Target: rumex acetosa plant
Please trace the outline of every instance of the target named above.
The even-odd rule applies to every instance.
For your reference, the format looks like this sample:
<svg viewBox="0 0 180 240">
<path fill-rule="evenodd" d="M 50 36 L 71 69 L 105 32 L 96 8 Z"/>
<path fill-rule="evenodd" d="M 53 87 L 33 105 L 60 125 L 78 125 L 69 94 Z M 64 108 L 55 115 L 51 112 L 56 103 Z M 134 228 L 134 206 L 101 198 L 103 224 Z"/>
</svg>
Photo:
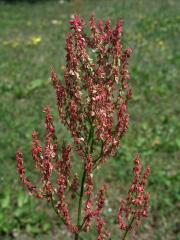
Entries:
<svg viewBox="0 0 180 240">
<path fill-rule="evenodd" d="M 61 123 L 67 127 L 73 139 L 73 144 L 66 144 L 63 140 L 61 151 L 58 143 L 52 114 L 49 106 L 44 109 L 46 127 L 45 144 L 43 147 L 35 130 L 32 134 L 32 154 L 36 167 L 39 171 L 41 178 L 40 180 L 41 188 L 34 184 L 27 178 L 21 151 L 17 152 L 16 157 L 18 165 L 18 169 L 22 182 L 33 195 L 40 199 L 46 199 L 49 204 L 51 204 L 54 210 L 73 235 L 75 240 L 82 239 L 81 232 L 88 232 L 92 229 L 92 225 L 95 224 L 97 229 L 97 240 L 112 239 L 113 235 L 110 230 L 106 229 L 107 223 L 103 214 L 103 209 L 105 202 L 107 189 L 106 185 L 102 186 L 98 191 L 95 188 L 96 183 L 94 177 L 97 169 L 106 162 L 109 157 L 115 154 L 121 143 L 122 138 L 126 133 L 128 129 L 129 114 L 128 113 L 128 103 L 131 98 L 132 94 L 131 88 L 129 84 L 130 78 L 128 70 L 128 60 L 132 52 L 130 48 L 124 49 L 121 41 L 123 30 L 123 24 L 122 20 L 117 21 L 116 27 L 112 28 L 110 20 L 96 22 L 94 16 L 91 17 L 89 23 L 90 33 L 85 32 L 85 21 L 77 15 L 70 21 L 71 31 L 67 37 L 66 44 L 66 65 L 64 73 L 64 81 L 60 81 L 55 71 L 53 69 L 51 75 L 53 85 L 56 92 L 58 113 Z M 126 199 L 120 201 L 119 211 L 117 209 L 117 218 L 119 226 L 123 233 L 121 239 L 127 239 L 126 237 L 137 231 L 142 219 L 147 216 L 149 205 L 149 195 L 145 189 L 150 171 L 149 166 L 143 173 L 139 154 L 134 159 L 134 176 Z M 79 158 L 80 172 L 76 172 L 77 168 L 73 165 L 72 151 L 75 151 Z M 73 210 L 70 206 L 73 201 Z"/>
</svg>

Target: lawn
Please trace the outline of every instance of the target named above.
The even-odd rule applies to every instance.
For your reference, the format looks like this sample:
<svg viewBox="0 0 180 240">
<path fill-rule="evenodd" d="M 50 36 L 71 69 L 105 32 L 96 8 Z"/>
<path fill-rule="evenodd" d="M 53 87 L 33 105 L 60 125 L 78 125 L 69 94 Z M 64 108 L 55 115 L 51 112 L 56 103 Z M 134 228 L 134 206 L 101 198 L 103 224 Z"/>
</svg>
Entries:
<svg viewBox="0 0 180 240">
<path fill-rule="evenodd" d="M 149 216 L 144 223 L 137 239 L 148 240 L 180 240 L 180 215 L 178 211 L 180 196 L 179 186 L 180 178 L 179 170 L 180 144 L 180 125 L 179 116 L 180 90 L 178 66 L 180 59 L 178 54 L 179 46 L 179 35 L 180 17 L 178 11 L 180 5 L 178 0 L 161 0 L 157 1 L 137 0 L 113 0 L 109 1 L 103 0 L 45 1 L 41 0 L 30 3 L 20 0 L 15 3 L 0 2 L 0 97 L 1 101 L 0 110 L 0 144 L 1 148 L 0 155 L 1 166 L 0 171 L 0 239 L 55 239 L 72 239 L 67 234 L 66 230 L 51 211 L 49 206 L 29 196 L 20 183 L 17 173 L 15 155 L 17 149 L 21 148 L 25 154 L 26 164 L 29 173 L 35 181 L 36 173 L 33 168 L 33 162 L 31 158 L 31 133 L 33 129 L 38 130 L 43 138 L 44 130 L 44 115 L 42 111 L 44 106 L 51 104 L 55 117 L 60 141 L 66 137 L 66 130 L 59 124 L 55 102 L 55 96 L 50 79 L 50 69 L 53 65 L 62 79 L 65 60 L 65 41 L 69 28 L 68 22 L 73 13 L 79 13 L 88 20 L 92 13 L 96 13 L 97 18 L 111 18 L 113 23 L 119 18 L 124 18 L 124 45 L 133 48 L 134 52 L 130 64 L 130 70 L 132 78 L 133 92 L 133 99 L 130 104 L 129 110 L 130 114 L 130 123 L 128 133 L 124 139 L 117 155 L 104 166 L 98 174 L 99 183 L 108 182 L 111 188 L 109 192 L 109 200 L 106 204 L 106 214 L 108 218 L 116 216 L 116 211 L 110 209 L 116 207 L 120 197 L 126 196 L 128 186 L 132 178 L 131 172 L 134 155 L 139 152 L 145 165 L 150 164 L 152 168 L 151 177 L 149 183 L 149 190 L 151 194 L 151 207 Z M 116 222 L 109 220 L 114 233 L 112 240 L 119 239 L 119 233 Z M 95 240 L 95 233 L 91 234 L 86 240 Z"/>
</svg>

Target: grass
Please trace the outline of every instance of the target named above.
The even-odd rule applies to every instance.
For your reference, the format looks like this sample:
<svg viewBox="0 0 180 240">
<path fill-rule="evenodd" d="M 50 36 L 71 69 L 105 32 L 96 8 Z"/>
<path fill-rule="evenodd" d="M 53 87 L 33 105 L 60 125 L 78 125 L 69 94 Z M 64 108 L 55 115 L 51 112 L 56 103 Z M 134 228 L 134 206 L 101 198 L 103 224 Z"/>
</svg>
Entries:
<svg viewBox="0 0 180 240">
<path fill-rule="evenodd" d="M 39 130 L 43 137 L 44 119 L 42 109 L 45 105 L 50 104 L 56 117 L 60 140 L 66 136 L 66 131 L 58 124 L 54 94 L 49 77 L 50 67 L 54 66 L 62 77 L 65 60 L 65 39 L 69 29 L 68 22 L 71 15 L 76 12 L 87 18 L 95 11 L 98 18 L 104 18 L 111 17 L 113 22 L 120 17 L 125 19 L 124 34 L 124 41 L 126 46 L 134 47 L 134 54 L 130 64 L 134 96 L 129 109 L 131 116 L 129 131 L 124 139 L 117 155 L 102 168 L 103 175 L 99 173 L 100 183 L 104 177 L 111 187 L 107 209 L 116 206 L 120 196 L 125 196 L 131 176 L 132 160 L 136 152 L 140 152 L 145 165 L 151 163 L 152 171 L 149 187 L 151 194 L 151 209 L 150 216 L 142 227 L 138 239 L 169 240 L 175 240 L 180 239 L 178 210 L 180 197 L 179 189 L 180 175 L 178 175 L 178 168 L 180 152 L 180 122 L 178 118 L 180 97 L 178 65 L 180 60 L 178 55 L 179 43 L 178 35 L 180 20 L 178 13 L 179 1 L 175 0 L 146 1 L 140 0 L 113 0 L 109 1 L 103 0 L 97 1 L 93 0 L 59 1 L 37 1 L 37 3 L 31 4 L 24 1 L 11 4 L 0 2 L 0 27 L 1 31 L 0 38 L 0 95 L 1 99 L 0 112 L 0 125 L 1 129 L 0 144 L 1 148 L 0 155 L 1 166 L 0 171 L 0 233 L 5 240 L 15 238 L 20 239 L 70 239 L 70 235 L 66 238 L 66 231 L 63 226 L 59 225 L 58 220 L 50 211 L 48 206 L 33 199 L 27 194 L 19 183 L 16 171 L 15 152 L 19 147 L 24 151 L 26 158 L 26 164 L 30 174 L 35 178 L 33 170 L 30 151 L 31 141 L 31 132 L 34 128 Z M 113 240 L 119 239 L 119 233 L 111 221 L 114 232 Z M 115 210 L 111 214 L 106 211 L 107 216 L 115 216 Z M 88 239 L 96 239 L 93 233 Z"/>
</svg>

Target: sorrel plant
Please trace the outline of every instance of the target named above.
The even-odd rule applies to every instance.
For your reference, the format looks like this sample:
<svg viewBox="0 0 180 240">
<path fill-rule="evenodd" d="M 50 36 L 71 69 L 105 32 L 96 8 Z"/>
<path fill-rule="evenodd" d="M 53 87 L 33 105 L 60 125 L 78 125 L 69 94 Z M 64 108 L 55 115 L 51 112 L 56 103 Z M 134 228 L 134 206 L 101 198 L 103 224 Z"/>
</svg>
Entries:
<svg viewBox="0 0 180 240">
<path fill-rule="evenodd" d="M 41 186 L 33 184 L 26 176 L 26 172 L 21 151 L 18 151 L 16 157 L 18 165 L 18 169 L 22 182 L 33 195 L 39 199 L 46 199 L 74 237 L 74 240 L 82 239 L 81 233 L 90 231 L 95 223 L 97 230 L 97 240 L 112 239 L 113 235 L 110 230 L 106 229 L 106 221 L 103 213 L 103 209 L 105 202 L 107 189 L 106 185 L 102 186 L 98 191 L 95 188 L 96 185 L 94 176 L 101 165 L 105 163 L 110 156 L 114 155 L 120 146 L 122 138 L 126 133 L 128 129 L 129 116 L 128 111 L 128 103 L 132 95 L 130 84 L 130 75 L 128 71 L 128 60 L 132 52 L 131 48 L 124 49 L 122 45 L 123 24 L 122 20 L 117 21 L 116 27 L 112 28 L 110 20 L 96 22 L 94 16 L 90 17 L 89 25 L 90 29 L 88 34 L 85 30 L 86 25 L 84 20 L 77 15 L 70 21 L 71 31 L 67 37 L 66 44 L 66 65 L 64 73 L 64 81 L 60 81 L 56 72 L 52 69 L 51 76 L 57 99 L 57 106 L 61 123 L 66 126 L 71 135 L 73 140 L 73 144 L 67 144 L 63 140 L 60 152 L 50 107 L 45 107 L 44 112 L 46 117 L 45 121 L 46 131 L 44 147 L 42 146 L 36 131 L 32 132 L 32 154 L 36 167 L 39 171 L 41 177 L 40 182 Z M 150 171 L 149 167 L 143 172 L 139 154 L 134 159 L 134 177 L 129 189 L 127 198 L 120 201 L 119 211 L 117 209 L 117 218 L 120 230 L 122 230 L 122 240 L 126 239 L 137 231 L 142 219 L 147 216 L 149 205 L 149 195 L 145 190 Z M 73 150 L 78 155 L 80 168 L 78 173 L 73 161 Z M 73 210 L 70 206 L 73 201 Z"/>
</svg>

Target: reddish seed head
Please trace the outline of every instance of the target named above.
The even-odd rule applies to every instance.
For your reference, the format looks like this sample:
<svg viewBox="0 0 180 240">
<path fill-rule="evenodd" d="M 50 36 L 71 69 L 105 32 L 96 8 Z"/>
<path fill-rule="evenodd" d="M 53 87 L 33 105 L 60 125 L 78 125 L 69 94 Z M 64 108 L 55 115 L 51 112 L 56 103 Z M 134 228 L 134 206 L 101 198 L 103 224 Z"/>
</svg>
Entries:
<svg viewBox="0 0 180 240">
<path fill-rule="evenodd" d="M 73 148 L 71 144 L 62 144 L 61 154 L 58 153 L 58 146 L 53 117 L 49 106 L 44 108 L 45 118 L 45 126 L 46 130 L 44 147 L 42 147 L 37 131 L 33 131 L 32 136 L 32 155 L 35 162 L 36 166 L 40 173 L 42 186 L 38 189 L 26 176 L 22 153 L 18 151 L 16 155 L 18 166 L 18 171 L 24 185 L 38 198 L 46 198 L 47 201 L 52 203 L 56 211 L 63 220 L 70 232 L 75 233 L 82 230 L 89 231 L 93 219 L 95 220 L 98 234 L 98 240 L 108 239 L 111 235 L 105 229 L 106 222 L 102 216 L 105 200 L 105 188 L 100 189 L 96 196 L 93 195 L 94 189 L 94 185 L 93 172 L 99 165 L 104 163 L 108 157 L 114 155 L 121 143 L 121 139 L 127 133 L 129 121 L 128 103 L 132 96 L 132 91 L 130 85 L 130 78 L 128 60 L 132 53 L 132 48 L 124 49 L 121 38 L 123 33 L 123 21 L 119 20 L 114 28 L 110 20 L 97 22 L 93 15 L 89 21 L 90 35 L 85 32 L 85 21 L 79 15 L 75 15 L 70 22 L 71 33 L 67 36 L 66 43 L 66 65 L 64 71 L 64 81 L 60 81 L 56 72 L 52 69 L 51 76 L 52 82 L 56 92 L 57 106 L 61 123 L 69 130 L 74 142 Z M 134 216 L 136 225 L 139 225 L 141 218 L 147 216 L 149 201 L 149 196 L 145 190 L 146 185 L 150 172 L 149 166 L 142 175 L 142 167 L 139 155 L 135 157 L 134 177 L 126 201 L 121 201 L 118 215 L 119 225 L 122 230 L 127 230 L 129 217 Z M 84 224 L 81 230 L 79 222 L 77 225 L 73 224 L 69 204 L 69 190 L 71 191 L 71 195 L 74 199 L 81 194 L 86 198 L 85 203 L 81 201 L 84 206 Z M 85 172 L 84 187 L 79 186 L 81 181 L 73 171 L 72 157 L 70 156 L 74 150 L 80 158 Z M 76 208 L 75 212 L 79 212 Z"/>
<path fill-rule="evenodd" d="M 145 186 L 145 182 L 146 184 L 150 172 L 150 168 L 148 166 L 143 175 L 142 172 L 142 166 L 141 162 L 140 157 L 141 156 L 137 155 L 134 161 L 135 166 L 133 170 L 134 170 L 134 177 L 131 184 L 127 199 L 120 202 L 120 206 L 118 216 L 118 218 L 120 229 L 125 230 L 130 227 L 129 226 L 129 219 L 133 220 L 132 225 L 131 223 L 131 228 L 137 229 L 137 222 L 139 226 L 143 217 L 147 217 L 148 213 L 149 205 L 150 194 L 146 192 Z"/>
</svg>

